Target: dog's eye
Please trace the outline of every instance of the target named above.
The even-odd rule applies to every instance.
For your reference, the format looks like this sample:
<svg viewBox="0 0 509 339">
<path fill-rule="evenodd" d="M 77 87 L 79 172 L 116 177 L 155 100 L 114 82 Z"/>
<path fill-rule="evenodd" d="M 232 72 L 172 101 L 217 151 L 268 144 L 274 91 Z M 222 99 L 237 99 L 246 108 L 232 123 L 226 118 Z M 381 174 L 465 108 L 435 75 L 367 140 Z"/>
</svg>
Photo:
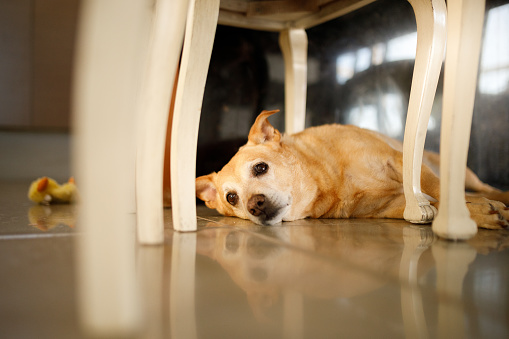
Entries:
<svg viewBox="0 0 509 339">
<path fill-rule="evenodd" d="M 262 162 L 257 164 L 253 167 L 253 169 L 254 175 L 257 176 L 266 173 L 269 167 L 266 163 Z"/>
<path fill-rule="evenodd" d="M 227 202 L 234 206 L 237 203 L 238 199 L 238 195 L 235 193 L 228 192 L 226 196 L 226 200 L 229 201 Z"/>
</svg>

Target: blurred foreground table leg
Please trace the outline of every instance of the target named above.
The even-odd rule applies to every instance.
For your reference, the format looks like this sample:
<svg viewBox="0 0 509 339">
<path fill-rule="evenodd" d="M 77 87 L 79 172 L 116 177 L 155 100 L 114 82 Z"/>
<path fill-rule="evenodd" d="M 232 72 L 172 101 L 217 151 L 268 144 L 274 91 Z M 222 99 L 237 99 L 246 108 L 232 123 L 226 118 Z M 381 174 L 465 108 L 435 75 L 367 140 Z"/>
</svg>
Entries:
<svg viewBox="0 0 509 339">
<path fill-rule="evenodd" d="M 76 53 L 73 112 L 74 120 L 73 170 L 81 193 L 79 228 L 84 232 L 79 236 L 77 259 L 79 313 L 86 331 L 99 336 L 125 336 L 137 331 L 140 325 L 140 317 L 135 279 L 135 216 L 131 212 L 134 180 L 132 176 L 134 163 L 134 130 L 136 90 L 139 85 L 145 25 L 150 14 L 150 2 L 139 0 L 83 0 L 81 6 L 80 19 Z"/>
</svg>

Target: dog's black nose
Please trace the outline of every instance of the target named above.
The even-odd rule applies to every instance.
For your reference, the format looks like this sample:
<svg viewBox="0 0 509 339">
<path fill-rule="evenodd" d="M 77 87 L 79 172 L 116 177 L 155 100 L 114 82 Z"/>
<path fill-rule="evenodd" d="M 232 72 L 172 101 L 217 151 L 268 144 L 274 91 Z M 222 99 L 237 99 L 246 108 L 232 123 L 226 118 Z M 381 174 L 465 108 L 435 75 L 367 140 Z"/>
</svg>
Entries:
<svg viewBox="0 0 509 339">
<path fill-rule="evenodd" d="M 256 194 L 258 195 L 253 195 L 249 200 L 247 204 L 247 207 L 250 213 L 254 216 L 258 216 L 265 213 L 265 196 L 262 194 Z"/>
</svg>

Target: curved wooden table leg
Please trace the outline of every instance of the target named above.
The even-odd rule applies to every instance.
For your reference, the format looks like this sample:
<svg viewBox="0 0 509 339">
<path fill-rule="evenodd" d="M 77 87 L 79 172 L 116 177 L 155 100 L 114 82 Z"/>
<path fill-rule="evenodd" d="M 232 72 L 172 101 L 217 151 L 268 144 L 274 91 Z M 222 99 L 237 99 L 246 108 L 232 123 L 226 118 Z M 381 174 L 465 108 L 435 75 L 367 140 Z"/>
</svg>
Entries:
<svg viewBox="0 0 509 339">
<path fill-rule="evenodd" d="M 304 29 L 292 28 L 281 32 L 279 41 L 285 64 L 285 132 L 291 134 L 302 131 L 305 127 L 306 104 L 307 86 L 307 48 L 308 44 L 307 35 Z"/>
<path fill-rule="evenodd" d="M 219 8 L 219 0 L 191 0 L 189 9 L 176 97 L 171 140 L 171 170 L 173 229 L 180 231 L 193 231 L 197 230 L 196 217 L 195 187 L 197 142 L 200 116 L 206 80 L 218 18 Z"/>
<path fill-rule="evenodd" d="M 166 131 L 170 101 L 175 76 L 178 65 L 183 38 L 188 6 L 188 0 L 157 0 L 155 7 L 155 12 L 153 20 L 145 72 L 140 93 L 138 119 L 138 141 L 136 165 L 136 185 L 138 238 L 139 242 L 145 244 L 161 244 L 164 240 L 163 201 L 163 174 Z"/>
<path fill-rule="evenodd" d="M 423 195 L 421 191 L 421 167 L 426 133 L 443 59 L 446 39 L 446 8 L 444 0 L 409 0 L 414 10 L 417 24 L 417 50 L 406 124 L 404 139 L 403 162 L 404 169 L 403 178 L 406 206 L 403 217 L 408 221 L 415 223 L 430 223 L 436 215 L 436 210 Z"/>
<path fill-rule="evenodd" d="M 481 45 L 485 6 L 485 2 L 481 0 L 452 0 L 448 2 L 449 11 L 448 24 L 448 39 L 446 60 L 445 65 L 443 107 L 441 134 L 441 157 L 440 162 L 441 184 L 440 211 L 432 226 L 434 232 L 441 237 L 452 239 L 469 239 L 477 233 L 477 226 L 471 218 L 465 202 L 465 168 L 467 161 L 468 149 L 476 86 L 477 74 Z"/>
</svg>

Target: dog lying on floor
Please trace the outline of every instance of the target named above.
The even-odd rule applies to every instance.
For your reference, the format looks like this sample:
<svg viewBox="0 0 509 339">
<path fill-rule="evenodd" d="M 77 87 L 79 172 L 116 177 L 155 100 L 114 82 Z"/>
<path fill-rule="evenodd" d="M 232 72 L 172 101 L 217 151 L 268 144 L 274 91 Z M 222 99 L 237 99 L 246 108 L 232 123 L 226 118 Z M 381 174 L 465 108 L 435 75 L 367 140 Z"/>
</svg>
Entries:
<svg viewBox="0 0 509 339">
<path fill-rule="evenodd" d="M 291 221 L 304 218 L 390 218 L 403 219 L 405 204 L 402 181 L 402 146 L 400 142 L 375 132 L 349 125 L 327 125 L 309 128 L 297 134 L 283 135 L 268 122 L 268 117 L 278 111 L 262 111 L 249 131 L 248 141 L 219 173 L 214 173 L 196 178 L 196 195 L 210 208 L 216 209 L 221 214 L 250 220 L 260 225 L 271 225 L 284 221 Z M 481 227 L 491 229 L 500 229 L 509 227 L 509 209 L 504 204 L 509 202 L 509 192 L 502 192 L 480 181 L 474 173 L 467 168 L 466 179 L 466 189 L 476 193 L 466 195 L 471 218 Z M 432 205 L 438 208 L 440 199 L 439 178 L 432 169 L 438 170 L 439 154 L 425 151 L 421 175 L 422 192 L 433 198 Z"/>
</svg>

